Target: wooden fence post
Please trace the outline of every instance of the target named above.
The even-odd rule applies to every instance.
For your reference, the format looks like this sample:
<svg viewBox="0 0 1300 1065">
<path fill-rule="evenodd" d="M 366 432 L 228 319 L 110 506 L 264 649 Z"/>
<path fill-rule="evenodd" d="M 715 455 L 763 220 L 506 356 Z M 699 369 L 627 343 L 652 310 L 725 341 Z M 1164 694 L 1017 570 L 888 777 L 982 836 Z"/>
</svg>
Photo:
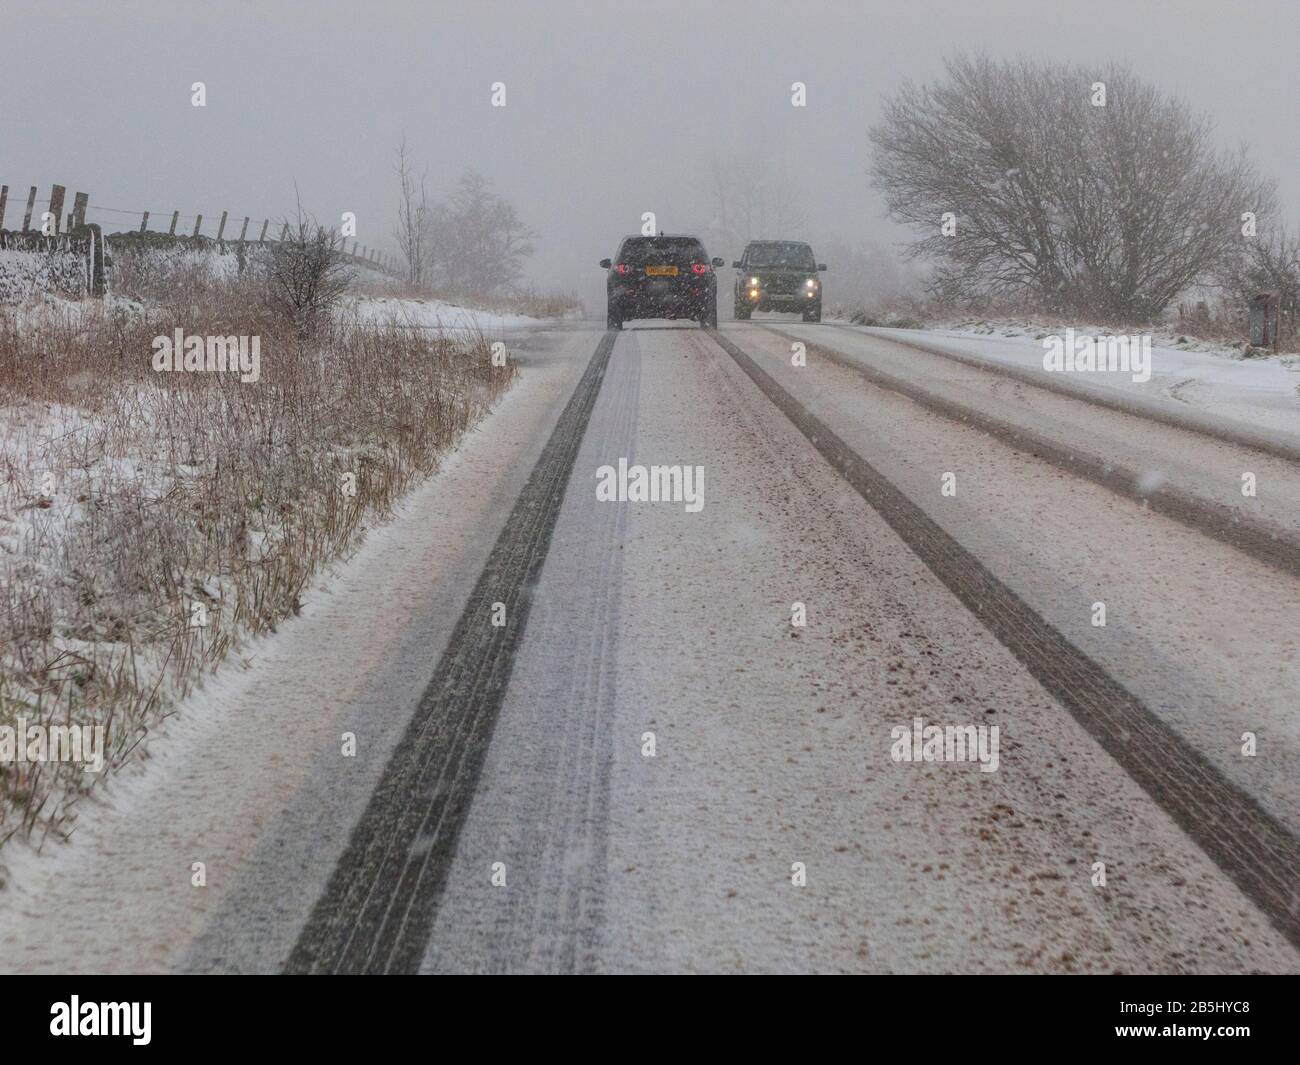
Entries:
<svg viewBox="0 0 1300 1065">
<path fill-rule="evenodd" d="M 53 232 L 56 236 L 60 231 L 66 188 L 60 185 L 53 185 L 49 206 L 49 213 L 53 221 Z"/>
<path fill-rule="evenodd" d="M 267 231 L 269 224 L 269 219 L 264 220 L 264 221 L 259 240 L 259 243 L 265 243 Z"/>
<path fill-rule="evenodd" d="M 173 214 L 169 231 L 169 236 L 174 236 L 175 234 L 179 218 L 179 210 L 173 212 Z"/>
<path fill-rule="evenodd" d="M 222 213 L 217 236 L 219 242 L 223 239 L 224 229 L 227 219 L 228 211 L 223 211 Z"/>
<path fill-rule="evenodd" d="M 283 226 L 280 238 L 279 238 L 281 242 L 285 241 L 288 235 L 289 229 L 288 223 L 286 221 Z"/>
<path fill-rule="evenodd" d="M 22 231 L 25 234 L 30 231 L 30 224 L 37 193 L 37 186 L 31 186 L 25 212 Z"/>
<path fill-rule="evenodd" d="M 246 215 L 242 225 L 239 238 L 239 243 L 244 243 L 249 221 L 249 219 Z"/>
<path fill-rule="evenodd" d="M 89 227 L 90 285 L 90 295 L 94 297 L 103 298 L 106 292 L 105 250 L 102 229 L 99 225 L 91 223 Z"/>
<path fill-rule="evenodd" d="M 0 230 L 3 230 L 3 223 L 8 192 L 8 186 L 4 185 L 0 187 Z"/>
<path fill-rule="evenodd" d="M 149 216 L 149 211 L 145 210 L 143 213 L 139 232 L 143 233 L 147 231 Z"/>
<path fill-rule="evenodd" d="M 200 232 L 203 214 L 198 214 L 196 217 L 196 221 L 192 236 L 194 237 L 198 237 Z"/>
</svg>

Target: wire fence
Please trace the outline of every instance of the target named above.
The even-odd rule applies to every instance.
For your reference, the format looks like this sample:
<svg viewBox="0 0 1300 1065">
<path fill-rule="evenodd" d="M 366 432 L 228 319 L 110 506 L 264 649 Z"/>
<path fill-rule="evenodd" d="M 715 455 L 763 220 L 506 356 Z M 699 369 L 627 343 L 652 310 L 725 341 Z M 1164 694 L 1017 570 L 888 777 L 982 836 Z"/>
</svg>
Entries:
<svg viewBox="0 0 1300 1065">
<path fill-rule="evenodd" d="M 186 214 L 178 210 L 157 212 L 146 209 L 130 209 L 90 203 L 88 193 L 75 192 L 65 219 L 67 188 L 56 184 L 46 197 L 38 197 L 38 186 L 31 186 L 24 200 L 11 199 L 9 185 L 0 185 L 0 247 L 23 247 L 34 251 L 41 245 L 31 244 L 30 237 L 56 238 L 93 225 L 109 236 L 145 235 L 161 240 L 212 240 L 224 249 L 225 244 L 270 243 L 286 239 L 295 226 L 284 217 L 248 215 L 227 211 Z M 331 231 L 339 239 L 345 256 L 354 262 L 395 277 L 405 276 L 396 255 L 364 245 L 354 238 L 349 249 L 347 236 Z M 21 214 L 22 226 L 5 228 L 8 218 L 16 222 Z M 19 234 L 24 238 L 21 243 L 12 239 Z"/>
</svg>

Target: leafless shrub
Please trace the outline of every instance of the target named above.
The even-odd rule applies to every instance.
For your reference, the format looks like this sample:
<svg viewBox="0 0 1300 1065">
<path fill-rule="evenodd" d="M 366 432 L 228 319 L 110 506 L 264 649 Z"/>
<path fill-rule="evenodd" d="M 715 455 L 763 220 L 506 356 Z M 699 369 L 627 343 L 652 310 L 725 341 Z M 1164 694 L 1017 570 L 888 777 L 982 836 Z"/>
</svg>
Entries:
<svg viewBox="0 0 1300 1065">
<path fill-rule="evenodd" d="M 407 265 L 407 281 L 414 286 L 423 286 L 429 266 L 430 249 L 428 245 L 431 208 L 427 192 L 427 171 L 421 175 L 417 186 L 405 136 L 395 151 L 397 159 L 395 169 L 399 179 L 400 194 L 397 223 L 394 234 Z"/>
<path fill-rule="evenodd" d="M 338 307 L 352 282 L 355 273 L 344 260 L 344 240 L 300 211 L 295 220 L 289 224 L 285 238 L 271 245 L 266 277 L 270 304 L 290 320 L 301 337 L 310 335 L 326 317 Z"/>
<path fill-rule="evenodd" d="M 1233 309 L 1232 320 L 1239 331 L 1245 332 L 1246 310 L 1252 297 L 1263 294 L 1275 294 L 1279 302 L 1281 340 L 1291 350 L 1295 350 L 1300 328 L 1300 235 L 1281 225 L 1269 227 L 1254 237 L 1244 239 L 1239 254 L 1222 270 L 1221 279 L 1225 302 Z"/>
<path fill-rule="evenodd" d="M 981 56 L 963 56 L 947 61 L 947 79 L 930 87 L 908 83 L 885 105 L 882 121 L 869 133 L 875 149 L 871 178 L 884 194 L 892 216 L 924 233 L 911 250 L 939 263 L 933 286 L 936 296 L 953 301 L 983 296 L 1029 295 L 1043 308 L 1138 319 L 1155 315 L 1192 282 L 1217 270 L 1235 254 L 1243 211 L 1265 217 L 1273 208 L 1273 194 L 1242 152 L 1227 154 L 1213 149 L 1211 122 L 1138 78 L 1130 69 L 1113 64 L 1099 71 L 1026 60 L 998 63 Z M 1106 105 L 1093 107 L 1089 91 L 1095 82 L 1105 83 Z M 945 211 L 956 215 L 956 232 L 946 236 L 939 227 Z"/>
</svg>

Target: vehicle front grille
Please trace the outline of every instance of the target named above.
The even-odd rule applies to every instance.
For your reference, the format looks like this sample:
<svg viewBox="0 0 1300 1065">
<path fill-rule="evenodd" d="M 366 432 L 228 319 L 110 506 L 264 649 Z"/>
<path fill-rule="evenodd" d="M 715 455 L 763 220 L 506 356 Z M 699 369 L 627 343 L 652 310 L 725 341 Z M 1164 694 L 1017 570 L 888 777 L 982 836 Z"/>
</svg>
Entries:
<svg viewBox="0 0 1300 1065">
<path fill-rule="evenodd" d="M 798 292 L 802 284 L 802 279 L 782 276 L 772 278 L 765 283 L 764 288 L 770 295 L 791 295 Z"/>
</svg>

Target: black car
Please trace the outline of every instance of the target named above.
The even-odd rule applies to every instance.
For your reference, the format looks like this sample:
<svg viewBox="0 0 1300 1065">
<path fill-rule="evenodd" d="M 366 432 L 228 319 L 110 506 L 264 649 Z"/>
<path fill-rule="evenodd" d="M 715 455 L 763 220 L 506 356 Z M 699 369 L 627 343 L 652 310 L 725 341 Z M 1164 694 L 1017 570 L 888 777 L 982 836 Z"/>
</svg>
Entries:
<svg viewBox="0 0 1300 1065">
<path fill-rule="evenodd" d="M 761 240 L 748 243 L 741 259 L 732 264 L 739 271 L 735 285 L 734 317 L 741 320 L 749 319 L 754 310 L 802 313 L 805 321 L 820 321 L 822 310 L 822 285 L 816 273 L 826 270 L 826 265 L 817 263 L 811 248 L 806 242 Z"/>
<path fill-rule="evenodd" d="M 693 236 L 628 236 L 621 242 L 616 258 L 602 260 L 600 265 L 607 270 L 607 327 L 620 330 L 626 320 L 639 318 L 693 319 L 703 326 L 717 326 L 717 281 L 714 268 L 725 265 L 722 258 L 710 259 L 701 241 Z"/>
</svg>

